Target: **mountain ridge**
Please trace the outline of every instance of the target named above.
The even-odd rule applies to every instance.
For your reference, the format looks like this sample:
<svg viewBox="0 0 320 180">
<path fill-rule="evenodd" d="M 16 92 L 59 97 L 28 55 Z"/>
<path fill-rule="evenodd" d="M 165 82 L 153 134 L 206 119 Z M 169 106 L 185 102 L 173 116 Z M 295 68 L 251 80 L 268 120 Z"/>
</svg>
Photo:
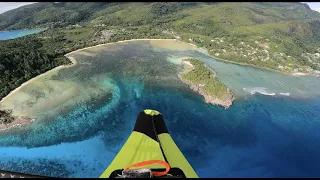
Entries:
<svg viewBox="0 0 320 180">
<path fill-rule="evenodd" d="M 40 26 L 46 26 L 50 23 L 63 21 L 64 25 L 68 25 L 79 22 L 90 24 L 89 20 L 94 20 L 92 18 L 105 20 L 113 15 L 121 19 L 121 15 L 117 14 L 116 11 L 122 10 L 135 12 L 137 10 L 146 13 L 145 15 L 151 16 L 154 14 L 162 16 L 166 16 L 172 14 L 180 14 L 182 13 L 177 11 L 185 11 L 182 14 L 189 10 L 193 10 L 205 8 L 205 6 L 213 7 L 213 11 L 216 6 L 221 6 L 216 13 L 225 13 L 232 18 L 227 19 L 227 21 L 232 21 L 232 19 L 237 19 L 237 16 L 227 14 L 233 10 L 233 13 L 240 14 L 240 18 L 251 22 L 253 21 L 259 24 L 266 20 L 267 22 L 272 21 L 302 20 L 316 18 L 320 18 L 320 13 L 311 10 L 309 6 L 306 4 L 296 2 L 292 3 L 281 3 L 261 2 L 256 2 L 252 3 L 248 2 L 236 3 L 217 2 L 211 3 L 200 2 L 191 3 L 193 2 L 179 3 L 174 2 L 168 3 L 159 2 L 149 3 L 133 3 L 93 2 L 61 2 L 57 3 L 51 2 L 41 2 L 24 6 L 0 14 L 0 30 L 6 30 L 26 28 L 30 28 L 35 25 Z M 248 9 L 251 17 L 247 18 L 245 14 L 241 14 L 241 12 L 248 13 Z M 303 13 L 300 15 L 292 15 L 296 12 Z M 126 18 L 131 19 L 129 15 L 125 15 Z M 212 15 L 213 18 L 220 18 L 220 17 Z M 269 8 L 269 10 L 263 10 L 263 8 Z M 19 14 L 24 14 L 23 17 Z M 134 7 L 134 5 L 138 6 L 140 7 Z M 204 10 L 202 13 L 206 13 Z"/>
</svg>

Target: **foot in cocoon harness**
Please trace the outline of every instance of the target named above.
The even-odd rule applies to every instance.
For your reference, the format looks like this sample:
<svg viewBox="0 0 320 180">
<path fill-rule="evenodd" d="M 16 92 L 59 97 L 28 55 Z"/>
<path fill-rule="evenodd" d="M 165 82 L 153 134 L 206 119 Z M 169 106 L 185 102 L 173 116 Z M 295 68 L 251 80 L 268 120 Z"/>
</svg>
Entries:
<svg viewBox="0 0 320 180">
<path fill-rule="evenodd" d="M 162 115 L 158 111 L 152 110 L 145 110 L 140 112 L 137 118 L 135 126 L 133 131 L 126 142 L 118 153 L 114 159 L 100 177 L 101 178 L 132 178 L 136 177 L 155 178 L 164 178 L 168 177 L 175 178 L 198 178 L 196 173 L 188 162 L 171 137 L 166 126 Z"/>
<path fill-rule="evenodd" d="M 131 165 L 127 167 L 123 170 L 121 175 L 119 174 L 117 174 L 116 178 L 159 178 L 170 177 L 181 178 L 185 178 L 185 176 L 182 171 L 179 173 L 175 172 L 177 171 L 172 171 L 174 169 L 170 169 L 170 168 L 170 166 L 167 162 L 159 160 L 148 160 L 150 161 L 146 161 Z M 161 164 L 165 166 L 165 171 L 157 171 L 146 168 L 140 169 L 130 169 L 128 168 L 145 166 L 147 165 L 154 164 L 154 163 Z M 115 174 L 112 176 L 111 177 L 115 176 Z M 171 170 L 170 174 L 169 172 L 170 170 Z M 160 170 L 162 169 L 157 169 Z"/>
<path fill-rule="evenodd" d="M 145 168 L 145 169 L 132 170 L 128 169 L 130 170 L 124 170 L 122 171 L 122 175 L 119 175 L 115 178 L 152 178 L 152 173 L 150 169 Z"/>
</svg>

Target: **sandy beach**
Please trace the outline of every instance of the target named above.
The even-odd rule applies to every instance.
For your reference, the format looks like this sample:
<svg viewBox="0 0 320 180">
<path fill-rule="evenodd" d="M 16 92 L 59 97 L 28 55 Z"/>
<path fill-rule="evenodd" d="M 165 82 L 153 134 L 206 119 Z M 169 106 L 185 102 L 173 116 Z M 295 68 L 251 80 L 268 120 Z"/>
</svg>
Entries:
<svg viewBox="0 0 320 180">
<path fill-rule="evenodd" d="M 294 73 L 291 75 L 298 76 L 306 76 L 308 74 L 302 73 L 301 73 L 297 72 L 299 73 Z"/>
<path fill-rule="evenodd" d="M 62 65 L 50 70 L 31 79 L 24 83 L 20 86 L 12 91 L 5 97 L 1 99 L 0 104 L 9 97 L 13 95 L 22 88 L 26 86 L 39 78 L 50 72 L 59 70 L 64 68 L 68 68 L 73 66 L 77 64 L 77 62 L 74 57 L 70 56 L 74 53 L 88 49 L 104 46 L 112 44 L 123 43 L 135 41 L 170 41 L 174 40 L 180 42 L 184 42 L 176 39 L 130 39 L 132 40 L 127 40 L 102 44 L 97 45 L 84 48 L 73 51 L 64 55 L 66 57 L 72 62 L 72 64 L 66 65 Z M 13 122 L 9 124 L 5 125 L 0 125 L 0 130 L 4 129 L 8 129 L 17 126 L 25 124 L 30 123 L 30 120 L 26 120 L 29 118 L 16 117 L 18 118 Z M 212 57 L 215 59 L 231 63 L 250 66 L 256 67 L 268 70 L 274 71 L 276 70 L 260 67 L 253 65 L 241 63 L 231 61 L 217 58 L 210 55 Z M 299 76 L 305 76 L 310 74 L 302 73 L 293 73 L 290 75 Z M 194 47 L 198 47 L 196 45 L 192 43 L 188 43 L 188 44 Z M 192 64 L 188 62 L 183 62 L 185 63 L 192 66 Z M 288 74 L 280 71 L 276 71 L 280 73 L 286 74 Z M 207 52 L 208 56 L 210 54 Z"/>
<path fill-rule="evenodd" d="M 195 67 L 188 61 L 181 61 L 184 63 L 192 67 L 193 68 Z"/>
<path fill-rule="evenodd" d="M 77 64 L 77 60 L 76 62 L 75 58 L 71 57 L 69 55 L 71 55 L 74 53 L 84 50 L 96 47 L 98 47 L 112 44 L 123 43 L 127 42 L 136 41 L 157 40 L 162 40 L 160 41 L 167 40 L 177 40 L 175 39 L 130 39 L 132 40 L 127 40 L 115 42 L 103 44 L 95 45 L 97 46 L 92 46 L 76 50 L 66 54 L 64 56 L 68 58 L 72 63 L 71 65 L 62 65 L 54 68 L 46 72 L 35 77 L 31 79 L 26 82 L 25 82 L 20 86 L 9 93 L 8 95 L 1 99 L 0 104 L 6 99 L 10 96 L 14 94 L 14 93 L 18 91 L 25 86 L 34 81 L 38 78 L 42 76 L 46 73 L 54 71 L 65 68 L 68 68 L 73 66 Z"/>
<path fill-rule="evenodd" d="M 31 83 L 35 81 L 43 76 L 48 73 L 62 69 L 71 67 L 77 64 L 77 62 L 75 58 L 70 56 L 72 54 L 83 50 L 101 46 L 109 45 L 110 44 L 123 43 L 133 41 L 137 41 L 156 40 L 177 40 L 175 39 L 134 39 L 130 40 L 127 40 L 115 42 L 111 43 L 101 44 L 94 46 L 84 48 L 73 51 L 64 55 L 66 57 L 73 63 L 69 65 L 62 65 L 54 68 L 35 77 L 25 82 L 15 89 L 8 94 L 8 95 L 1 99 L 0 104 L 8 98 L 13 95 L 21 89 Z M 24 125 L 28 124 L 36 120 L 25 117 L 16 117 L 16 119 L 12 122 L 8 124 L 0 124 L 0 131 L 2 131 L 15 127 L 20 127 Z"/>
<path fill-rule="evenodd" d="M 61 69 L 66 68 L 68 68 L 77 64 L 76 60 L 72 57 L 68 57 L 72 63 L 71 65 L 62 65 L 48 71 L 35 77 L 24 83 L 20 86 L 12 91 L 5 97 L 0 101 L 0 105 L 6 99 L 11 96 L 25 86 L 43 76 L 47 73 Z M 20 127 L 31 123 L 37 119 L 33 119 L 25 117 L 19 116 L 20 117 L 15 117 L 15 120 L 12 122 L 8 124 L 0 124 L 0 131 L 2 131 L 10 129 L 16 127 Z"/>
<path fill-rule="evenodd" d="M 97 45 L 84 48 L 73 51 L 69 53 L 65 54 L 65 56 L 67 56 L 80 51 L 93 48 L 96 47 L 97 47 L 113 44 L 122 43 L 134 41 L 148 41 L 146 40 L 151 41 L 158 40 L 162 41 L 167 40 L 177 40 L 175 39 L 130 39 L 132 40 L 127 40 L 114 42 L 102 44 Z"/>
<path fill-rule="evenodd" d="M 68 57 L 72 63 L 71 65 L 62 65 L 54 68 L 46 72 L 35 77 L 31 79 L 26 82 L 25 82 L 20 86 L 9 93 L 8 95 L 1 99 L 0 104 L 0 106 L 2 102 L 6 99 L 11 96 L 16 92 L 18 91 L 25 86 L 39 78 L 43 76 L 45 75 L 43 74 L 50 72 L 65 68 L 67 68 L 75 65 L 76 64 L 77 64 L 76 60 L 72 57 Z"/>
<path fill-rule="evenodd" d="M 288 75 L 301 76 L 313 76 L 320 77 L 320 75 L 305 73 L 289 73 L 273 69 L 265 67 L 263 67 L 251 64 L 242 63 L 228 60 L 215 57 L 209 54 L 208 50 L 201 49 L 204 51 L 206 51 L 208 55 L 217 60 L 218 60 L 222 61 L 239 65 L 242 65 L 254 67 L 279 73 Z M 94 46 L 83 48 L 69 53 L 64 56 L 66 56 L 79 51 L 92 48 L 106 45 L 111 44 L 121 43 L 135 41 L 142 41 L 149 40 L 151 41 L 158 40 L 162 41 L 167 40 L 175 40 L 177 41 L 187 43 L 185 42 L 180 40 L 174 39 L 130 39 L 132 40 L 127 40 L 115 42 L 103 44 L 101 44 Z M 202 49 L 200 47 L 199 47 L 195 44 L 189 42 L 188 44 L 196 48 Z"/>
<path fill-rule="evenodd" d="M 84 48 L 73 51 L 64 55 L 65 56 L 72 62 L 72 64 L 70 65 L 62 65 L 48 71 L 35 77 L 24 83 L 20 86 L 12 91 L 5 97 L 1 99 L 0 104 L 7 98 L 14 94 L 14 93 L 18 91 L 25 86 L 34 81 L 38 78 L 42 76 L 46 73 L 49 72 L 61 69 L 70 67 L 76 64 L 77 63 L 75 59 L 72 57 L 67 57 L 68 56 L 73 54 L 74 53 L 88 49 L 95 48 L 93 47 L 98 47 L 112 44 L 123 43 L 135 41 L 158 41 L 173 40 L 182 42 L 184 42 L 176 39 L 130 39 L 132 40 L 127 40 L 115 42 L 108 43 L 102 44 L 97 45 Z M 259 68 L 272 71 L 278 72 L 284 74 L 289 74 L 291 73 L 287 73 L 280 71 L 279 71 L 272 69 L 249 64 L 236 62 L 218 58 L 213 56 L 211 56 L 208 52 L 207 54 L 214 58 L 214 59 L 223 61 L 236 64 L 250 66 Z M 312 75 L 314 74 L 298 73 L 293 73 L 290 75 L 299 76 L 303 76 Z M 193 46 L 196 47 L 198 47 L 194 44 L 189 42 L 188 44 Z M 314 75 L 315 76 L 319 77 L 320 76 Z"/>
</svg>

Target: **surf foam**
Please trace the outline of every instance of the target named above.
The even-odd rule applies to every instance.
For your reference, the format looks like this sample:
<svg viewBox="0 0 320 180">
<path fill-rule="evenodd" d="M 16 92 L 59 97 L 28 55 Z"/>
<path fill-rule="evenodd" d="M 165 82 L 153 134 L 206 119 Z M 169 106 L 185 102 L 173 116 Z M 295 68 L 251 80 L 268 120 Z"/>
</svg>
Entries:
<svg viewBox="0 0 320 180">
<path fill-rule="evenodd" d="M 279 93 L 280 95 L 289 96 L 290 96 L 290 93 Z"/>
<path fill-rule="evenodd" d="M 243 88 L 244 91 L 248 92 L 252 95 L 256 94 L 257 93 L 265 95 L 274 96 L 275 94 L 276 93 L 271 93 L 267 92 L 267 88 L 263 87 L 254 87 L 252 88 Z"/>
</svg>

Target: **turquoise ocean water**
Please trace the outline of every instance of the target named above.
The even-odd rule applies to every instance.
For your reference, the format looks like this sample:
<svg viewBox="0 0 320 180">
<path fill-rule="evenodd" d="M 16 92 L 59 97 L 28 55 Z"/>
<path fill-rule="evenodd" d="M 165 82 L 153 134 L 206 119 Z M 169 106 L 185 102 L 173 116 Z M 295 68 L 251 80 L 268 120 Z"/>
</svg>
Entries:
<svg viewBox="0 0 320 180">
<path fill-rule="evenodd" d="M 32 29 L 30 30 L 19 30 L 5 31 L 1 31 L 0 34 L 0 40 L 4 40 L 13 39 L 24 36 L 32 34 L 41 32 L 43 30 L 41 29 Z"/>
<path fill-rule="evenodd" d="M 68 56 L 77 59 L 77 65 L 53 72 L 26 86 L 2 103 L 5 108 L 13 108 L 15 114 L 27 115 L 38 119 L 29 126 L 0 133 L 0 169 L 58 177 L 98 177 L 107 167 L 125 142 L 132 131 L 138 113 L 142 110 L 148 108 L 159 110 L 163 115 L 171 136 L 200 177 L 320 177 L 319 167 L 320 137 L 318 131 L 320 127 L 320 79 L 313 77 L 298 77 L 217 61 L 188 45 L 166 41 L 156 44 L 145 41 L 115 44 L 89 49 Z M 222 107 L 206 104 L 201 96 L 191 90 L 177 78 L 177 73 L 181 68 L 181 60 L 185 57 L 195 57 L 202 60 L 217 73 L 217 77 L 230 88 L 236 98 L 233 105 L 225 111 Z"/>
</svg>

